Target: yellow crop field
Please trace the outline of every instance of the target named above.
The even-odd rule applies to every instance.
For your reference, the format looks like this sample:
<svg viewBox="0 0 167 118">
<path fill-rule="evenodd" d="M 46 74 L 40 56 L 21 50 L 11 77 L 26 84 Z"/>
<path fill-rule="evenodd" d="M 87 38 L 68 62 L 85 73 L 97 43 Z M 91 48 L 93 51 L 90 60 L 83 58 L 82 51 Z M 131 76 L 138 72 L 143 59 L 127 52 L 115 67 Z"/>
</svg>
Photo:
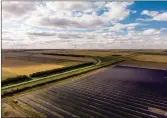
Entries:
<svg viewBox="0 0 167 118">
<path fill-rule="evenodd" d="M 155 62 L 160 62 L 167 63 L 167 56 L 159 55 L 138 55 L 140 56 L 135 56 L 134 59 L 142 61 L 146 61 Z"/>
<path fill-rule="evenodd" d="M 5 74 L 11 73 L 9 74 L 13 75 L 28 75 L 32 73 L 46 70 L 54 69 L 64 67 L 63 65 L 49 64 L 40 64 L 38 65 L 23 66 L 11 67 L 2 67 L 2 73 L 5 77 Z"/>
<path fill-rule="evenodd" d="M 6 79 L 5 78 L 17 76 L 17 74 L 13 73 L 10 72 L 3 69 L 2 70 L 2 79 Z"/>
</svg>

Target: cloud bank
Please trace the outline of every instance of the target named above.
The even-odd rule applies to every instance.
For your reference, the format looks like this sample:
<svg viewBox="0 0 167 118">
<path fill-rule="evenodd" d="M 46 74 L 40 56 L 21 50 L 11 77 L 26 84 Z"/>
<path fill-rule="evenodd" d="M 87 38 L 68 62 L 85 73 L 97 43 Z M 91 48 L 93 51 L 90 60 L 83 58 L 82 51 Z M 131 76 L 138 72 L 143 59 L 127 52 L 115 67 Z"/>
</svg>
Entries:
<svg viewBox="0 0 167 118">
<path fill-rule="evenodd" d="M 73 1 L 51 2 L 50 1 L 44 2 L 16 2 L 12 1 L 8 2 L 2 1 L 2 48 L 53 48 L 57 49 L 59 48 L 63 49 L 75 47 L 85 49 L 89 48 L 92 49 L 122 49 L 129 48 L 127 49 L 144 48 L 166 48 L 167 43 L 165 34 L 167 27 L 160 27 L 158 28 L 153 26 L 151 27 L 149 26 L 150 24 L 142 21 L 152 22 L 151 21 L 163 22 L 167 21 L 167 12 L 157 11 L 151 11 L 144 9 L 139 13 L 138 9 L 130 9 L 136 2 L 77 2 Z M 149 18 L 143 18 L 135 17 L 132 21 L 132 16 L 138 13 L 142 16 L 146 16 Z"/>
</svg>

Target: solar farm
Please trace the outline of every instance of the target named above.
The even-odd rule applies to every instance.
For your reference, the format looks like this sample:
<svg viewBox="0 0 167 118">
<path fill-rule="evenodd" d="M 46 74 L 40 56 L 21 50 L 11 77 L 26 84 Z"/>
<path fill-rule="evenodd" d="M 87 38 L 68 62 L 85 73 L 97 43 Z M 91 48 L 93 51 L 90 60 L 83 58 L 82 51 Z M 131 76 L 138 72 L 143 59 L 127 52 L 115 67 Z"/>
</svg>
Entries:
<svg viewBox="0 0 167 118">
<path fill-rule="evenodd" d="M 139 67 L 132 65 L 128 66 L 127 61 L 124 66 L 124 61 L 126 60 L 130 61 L 129 57 L 131 54 L 125 57 L 112 54 L 112 56 L 102 57 L 98 56 L 98 60 L 95 65 L 90 66 L 61 73 L 57 75 L 48 76 L 25 82 L 9 86 L 5 86 L 2 90 L 3 95 L 2 104 L 3 109 L 2 109 L 4 117 L 9 117 L 13 116 L 18 117 L 37 117 L 60 118 L 167 118 L 167 70 L 159 65 L 158 68 Z M 22 90 L 23 85 L 28 86 L 32 86 Z M 96 71 L 103 68 L 103 70 L 93 73 L 92 71 Z M 43 83 L 42 85 L 38 85 L 39 83 Z M 86 76 L 82 76 L 86 74 Z"/>
</svg>

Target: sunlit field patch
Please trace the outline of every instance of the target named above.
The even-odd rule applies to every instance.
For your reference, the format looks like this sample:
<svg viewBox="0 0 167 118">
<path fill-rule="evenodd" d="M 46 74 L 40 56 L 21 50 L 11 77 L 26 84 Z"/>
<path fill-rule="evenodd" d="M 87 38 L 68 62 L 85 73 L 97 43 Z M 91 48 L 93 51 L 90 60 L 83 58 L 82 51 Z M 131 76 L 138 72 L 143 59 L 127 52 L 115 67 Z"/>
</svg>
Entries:
<svg viewBox="0 0 167 118">
<path fill-rule="evenodd" d="M 3 77 L 7 76 L 8 73 L 12 73 L 9 75 L 28 75 L 35 72 L 47 70 L 59 68 L 64 67 L 63 65 L 49 64 L 40 64 L 36 65 L 25 66 L 11 67 L 2 67 L 2 74 L 5 76 Z"/>
<path fill-rule="evenodd" d="M 145 61 L 158 62 L 160 62 L 167 63 L 167 56 L 157 55 L 140 55 L 135 57 L 136 60 Z"/>
</svg>

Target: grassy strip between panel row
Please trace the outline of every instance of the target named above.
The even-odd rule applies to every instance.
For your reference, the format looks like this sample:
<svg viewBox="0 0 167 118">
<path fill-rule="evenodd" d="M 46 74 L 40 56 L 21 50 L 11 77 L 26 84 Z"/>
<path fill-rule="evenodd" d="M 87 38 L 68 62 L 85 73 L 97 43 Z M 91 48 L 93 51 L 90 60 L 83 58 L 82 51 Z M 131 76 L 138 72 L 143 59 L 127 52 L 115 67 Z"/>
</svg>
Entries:
<svg viewBox="0 0 167 118">
<path fill-rule="evenodd" d="M 40 85 L 51 82 L 56 81 L 62 80 L 67 78 L 82 74 L 90 71 L 98 69 L 102 67 L 104 67 L 124 61 L 124 59 L 118 58 L 120 59 L 116 59 L 109 62 L 105 62 L 99 65 L 95 65 L 88 68 L 83 68 L 78 70 L 63 74 L 63 73 L 53 77 L 41 78 L 33 80 L 27 82 L 23 82 L 19 84 L 17 84 L 10 86 L 4 87 L 3 86 L 2 91 L 1 95 L 3 96 L 8 95 L 8 94 L 17 92 L 28 89 L 29 88 L 30 88 Z"/>
</svg>

